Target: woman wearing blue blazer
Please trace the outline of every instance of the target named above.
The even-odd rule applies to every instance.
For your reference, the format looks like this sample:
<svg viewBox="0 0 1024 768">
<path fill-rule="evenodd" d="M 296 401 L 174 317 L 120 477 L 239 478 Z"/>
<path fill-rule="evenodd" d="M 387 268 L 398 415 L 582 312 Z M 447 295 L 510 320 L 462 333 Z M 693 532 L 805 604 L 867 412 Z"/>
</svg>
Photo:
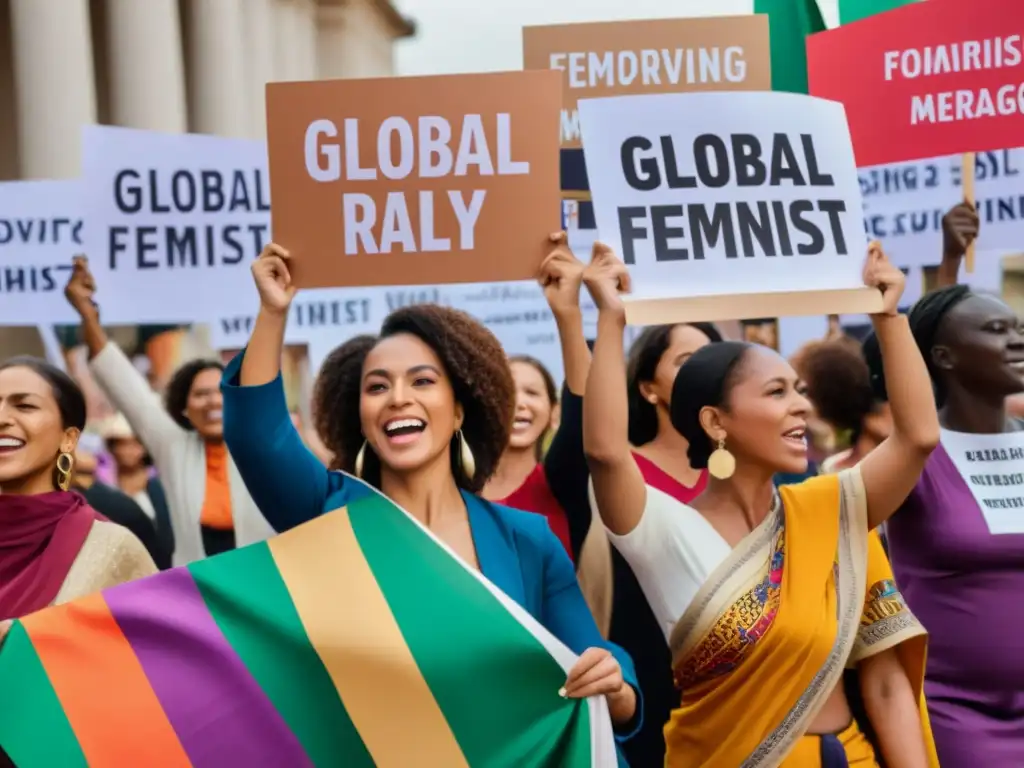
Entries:
<svg viewBox="0 0 1024 768">
<path fill-rule="evenodd" d="M 494 504 L 476 495 L 493 472 L 507 443 L 514 407 L 514 386 L 503 349 L 493 335 L 467 314 L 431 304 L 402 308 L 385 319 L 380 338 L 364 336 L 350 340 L 332 353 L 322 366 L 313 400 L 318 433 L 334 456 L 332 467 L 359 476 L 419 520 L 468 564 L 474 567 L 580 656 L 560 693 L 573 699 L 604 695 L 619 739 L 624 741 L 638 729 L 642 710 L 631 659 L 601 636 L 580 591 L 570 559 L 543 517 Z M 303 444 L 290 419 L 279 374 L 288 310 L 296 289 L 290 278 L 288 252 L 270 243 L 252 267 L 262 304 L 247 348 L 223 372 L 224 438 L 252 497 L 275 530 L 282 532 L 373 491 L 338 472 L 329 471 Z M 558 279 L 557 259 L 552 262 L 550 279 Z"/>
</svg>

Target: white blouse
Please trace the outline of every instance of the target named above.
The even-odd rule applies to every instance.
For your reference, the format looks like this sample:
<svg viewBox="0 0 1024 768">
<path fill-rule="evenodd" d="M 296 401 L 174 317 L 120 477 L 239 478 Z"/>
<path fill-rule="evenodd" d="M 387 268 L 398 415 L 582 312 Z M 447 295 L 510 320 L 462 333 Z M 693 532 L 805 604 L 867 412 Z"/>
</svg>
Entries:
<svg viewBox="0 0 1024 768">
<path fill-rule="evenodd" d="M 730 554 L 732 548 L 700 513 L 664 492 L 648 485 L 646 504 L 641 519 L 634 529 L 625 535 L 617 535 L 608 530 L 608 537 L 632 569 L 651 608 L 668 641 L 674 626 L 689 606 L 700 588 L 713 572 Z"/>
</svg>

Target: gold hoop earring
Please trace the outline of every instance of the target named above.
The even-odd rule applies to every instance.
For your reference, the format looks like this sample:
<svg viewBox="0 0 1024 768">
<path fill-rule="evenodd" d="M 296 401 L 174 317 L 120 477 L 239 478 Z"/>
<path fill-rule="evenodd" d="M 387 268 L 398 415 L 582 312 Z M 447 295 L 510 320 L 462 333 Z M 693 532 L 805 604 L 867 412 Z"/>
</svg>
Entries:
<svg viewBox="0 0 1024 768">
<path fill-rule="evenodd" d="M 71 483 L 74 464 L 74 458 L 72 454 L 68 452 L 61 452 L 58 456 L 56 464 L 57 472 L 58 476 L 57 481 L 58 487 L 63 491 L 67 491 Z"/>
<path fill-rule="evenodd" d="M 729 479 L 734 473 L 736 468 L 736 461 L 734 455 L 725 448 L 725 440 L 723 438 L 718 440 L 716 450 L 712 452 L 708 459 L 707 468 L 710 475 L 715 478 L 721 480 Z"/>
<path fill-rule="evenodd" d="M 460 464 L 467 478 L 472 479 L 476 473 L 475 458 L 468 443 L 464 437 L 461 429 L 456 432 L 459 442 Z"/>
<path fill-rule="evenodd" d="M 356 477 L 362 478 L 364 469 L 365 455 L 367 447 L 367 442 L 365 439 L 356 456 L 354 464 L 354 473 Z"/>
</svg>

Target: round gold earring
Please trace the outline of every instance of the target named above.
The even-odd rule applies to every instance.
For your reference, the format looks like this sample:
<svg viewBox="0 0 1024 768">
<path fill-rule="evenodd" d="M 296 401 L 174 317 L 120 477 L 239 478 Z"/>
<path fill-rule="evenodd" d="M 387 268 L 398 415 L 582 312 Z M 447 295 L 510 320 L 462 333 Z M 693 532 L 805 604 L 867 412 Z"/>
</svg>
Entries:
<svg viewBox="0 0 1024 768">
<path fill-rule="evenodd" d="M 709 474 L 713 477 L 720 480 L 725 480 L 729 478 L 734 474 L 736 467 L 736 461 L 734 455 L 725 448 L 725 441 L 723 437 L 717 441 L 717 447 L 708 458 L 707 467 Z"/>
<path fill-rule="evenodd" d="M 460 459 L 460 463 L 464 473 L 468 479 L 472 479 L 476 473 L 475 458 L 468 443 L 464 437 L 461 429 L 456 432 L 459 443 Z"/>
<path fill-rule="evenodd" d="M 58 477 L 57 482 L 59 489 L 66 492 L 69 488 L 71 483 L 74 463 L 74 458 L 72 454 L 68 452 L 61 452 L 58 456 L 56 465 Z"/>
<path fill-rule="evenodd" d="M 362 478 L 364 469 L 365 455 L 367 446 L 367 442 L 365 439 L 356 456 L 354 463 L 354 473 L 356 477 Z"/>
</svg>

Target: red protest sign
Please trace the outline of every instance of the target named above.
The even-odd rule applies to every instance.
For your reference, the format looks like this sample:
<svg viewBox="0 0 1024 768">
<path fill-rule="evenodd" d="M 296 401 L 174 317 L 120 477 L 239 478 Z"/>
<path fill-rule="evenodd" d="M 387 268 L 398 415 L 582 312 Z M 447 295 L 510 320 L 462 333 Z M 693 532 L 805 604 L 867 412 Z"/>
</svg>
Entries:
<svg viewBox="0 0 1024 768">
<path fill-rule="evenodd" d="M 1024 24 L 1011 24 L 1013 19 L 1021 20 L 1022 0 L 930 0 L 909 5 L 807 38 L 809 89 L 812 95 L 844 103 L 858 167 L 953 154 L 1018 147 L 1024 143 Z"/>
</svg>

